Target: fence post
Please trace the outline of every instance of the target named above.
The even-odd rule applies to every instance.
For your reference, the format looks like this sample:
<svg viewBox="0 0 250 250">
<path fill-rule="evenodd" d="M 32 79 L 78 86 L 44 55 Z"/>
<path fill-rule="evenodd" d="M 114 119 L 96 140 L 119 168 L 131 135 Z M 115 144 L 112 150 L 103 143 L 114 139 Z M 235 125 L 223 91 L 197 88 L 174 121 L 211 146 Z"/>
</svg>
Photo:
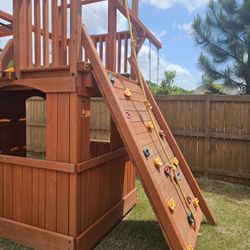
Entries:
<svg viewBox="0 0 250 250">
<path fill-rule="evenodd" d="M 211 104 L 211 100 L 210 95 L 205 95 L 205 129 L 204 146 L 204 176 L 207 177 L 208 177 L 208 172 L 210 165 L 210 120 Z"/>
</svg>

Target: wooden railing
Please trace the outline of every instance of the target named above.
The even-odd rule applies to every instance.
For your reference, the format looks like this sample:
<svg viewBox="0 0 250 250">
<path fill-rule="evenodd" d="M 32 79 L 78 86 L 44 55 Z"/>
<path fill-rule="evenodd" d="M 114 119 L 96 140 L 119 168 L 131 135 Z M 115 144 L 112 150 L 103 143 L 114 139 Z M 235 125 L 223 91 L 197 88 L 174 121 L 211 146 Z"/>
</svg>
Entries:
<svg viewBox="0 0 250 250">
<path fill-rule="evenodd" d="M 129 31 L 124 31 L 122 32 L 118 32 L 116 35 L 116 40 L 117 42 L 116 47 L 116 51 L 117 57 L 116 55 L 117 61 L 117 73 L 129 73 L 128 68 L 128 58 L 130 51 L 130 38 Z M 108 34 L 102 34 L 98 35 L 92 36 L 92 39 L 99 54 L 104 64 L 107 62 L 105 62 L 107 54 L 110 52 L 106 51 L 106 46 Z"/>
<path fill-rule="evenodd" d="M 77 62 L 82 61 L 87 61 L 87 54 L 81 48 L 81 37 L 80 33 L 82 22 L 82 5 L 91 4 L 100 0 L 90 0 L 86 1 L 76 0 L 34 0 L 18 1 L 13 1 L 13 16 L 0 10 L 0 18 L 5 20 L 10 23 L 8 27 L 0 26 L 0 37 L 13 34 L 14 66 L 18 78 L 22 73 L 32 68 L 42 68 L 64 65 L 69 65 L 71 74 L 77 73 Z M 129 68 L 127 60 L 129 53 L 129 45 L 130 39 L 128 31 L 120 32 L 116 32 L 116 18 L 114 23 L 109 19 L 108 26 L 115 29 L 108 29 L 108 34 L 92 36 L 102 60 L 109 70 L 111 70 L 110 64 L 110 60 L 117 61 L 112 63 L 112 71 L 119 73 L 129 73 Z M 136 0 L 133 0 L 131 15 L 132 21 L 135 31 L 144 35 L 138 41 L 139 47 L 147 37 L 157 48 L 161 48 L 161 44 L 141 22 L 138 18 L 138 14 L 134 7 L 139 5 Z M 115 12 L 119 11 L 126 16 L 123 5 L 118 1 L 111 0 L 108 4 L 114 6 Z M 108 43 L 113 43 L 109 47 L 109 51 L 106 51 Z M 116 42 L 114 46 L 113 36 L 116 36 Z M 109 16 L 113 16 L 114 12 L 109 11 Z M 108 58 L 111 53 L 112 57 Z"/>
</svg>

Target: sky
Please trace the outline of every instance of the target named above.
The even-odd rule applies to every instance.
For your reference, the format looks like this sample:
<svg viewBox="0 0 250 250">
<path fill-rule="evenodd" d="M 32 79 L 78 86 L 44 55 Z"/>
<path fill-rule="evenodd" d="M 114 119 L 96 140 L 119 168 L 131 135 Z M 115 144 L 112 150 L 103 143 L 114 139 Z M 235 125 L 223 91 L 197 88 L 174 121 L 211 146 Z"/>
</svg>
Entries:
<svg viewBox="0 0 250 250">
<path fill-rule="evenodd" d="M 163 77 L 164 70 L 175 70 L 177 75 L 175 84 L 186 89 L 194 89 L 200 85 L 202 73 L 197 66 L 197 61 L 201 48 L 193 41 L 191 34 L 191 24 L 194 18 L 199 13 L 202 17 L 205 13 L 206 7 L 208 0 L 139 0 L 140 4 L 140 18 L 143 22 L 162 43 L 162 48 L 159 52 L 160 59 L 159 76 L 159 83 Z M 107 30 L 107 2 L 88 5 L 84 10 L 84 22 L 91 33 L 105 33 Z M 146 41 L 139 55 L 139 61 L 145 78 L 149 81 L 149 42 Z M 157 52 L 155 48 L 152 48 L 151 79 L 153 82 L 157 82 Z M 0 0 L 0 8 L 12 14 L 12 0 Z M 118 30 L 127 30 L 127 20 L 120 14 L 118 14 Z M 1 39 L 0 45 L 2 47 L 6 40 Z"/>
</svg>

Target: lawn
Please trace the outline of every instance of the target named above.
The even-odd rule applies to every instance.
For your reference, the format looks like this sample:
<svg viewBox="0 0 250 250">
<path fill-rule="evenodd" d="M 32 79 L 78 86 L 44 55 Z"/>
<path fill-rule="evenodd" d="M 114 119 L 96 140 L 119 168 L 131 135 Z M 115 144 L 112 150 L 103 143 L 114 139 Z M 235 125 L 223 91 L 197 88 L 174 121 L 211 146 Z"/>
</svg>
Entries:
<svg viewBox="0 0 250 250">
<path fill-rule="evenodd" d="M 242 186 L 223 182 L 200 179 L 198 179 L 199 184 L 216 218 L 218 226 L 209 226 L 204 218 L 201 228 L 201 234 L 198 239 L 196 249 L 201 250 L 226 250 L 234 249 L 245 250 L 250 250 L 250 187 Z M 105 249 L 109 250 L 124 249 L 130 250 L 137 249 L 154 250 L 167 249 L 160 229 L 140 183 L 137 183 L 138 191 L 138 205 L 102 240 L 95 250 Z M 28 248 L 19 246 L 12 242 L 4 240 L 0 240 L 0 249 L 17 250 L 27 250 Z"/>
</svg>

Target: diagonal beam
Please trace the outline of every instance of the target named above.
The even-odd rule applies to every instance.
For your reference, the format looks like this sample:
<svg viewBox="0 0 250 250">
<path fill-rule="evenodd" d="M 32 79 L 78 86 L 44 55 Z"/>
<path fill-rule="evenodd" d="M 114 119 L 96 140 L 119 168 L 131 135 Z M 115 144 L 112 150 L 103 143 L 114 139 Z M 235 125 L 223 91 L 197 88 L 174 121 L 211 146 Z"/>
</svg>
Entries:
<svg viewBox="0 0 250 250">
<path fill-rule="evenodd" d="M 130 9 L 130 16 L 132 24 L 137 28 L 138 28 L 142 29 L 145 33 L 147 38 L 152 42 L 152 44 L 158 48 L 162 48 L 162 46 L 160 42 L 149 30 L 134 14 Z M 127 17 L 124 2 L 123 0 L 111 0 L 120 12 L 126 17 Z"/>
<path fill-rule="evenodd" d="M 0 19 L 3 19 L 4 20 L 12 23 L 13 21 L 13 16 L 9 14 L 8 13 L 1 10 L 0 11 Z"/>
<path fill-rule="evenodd" d="M 0 26 L 0 38 L 3 37 L 9 36 L 13 35 L 13 31 L 12 28 L 9 28 L 5 26 Z"/>
</svg>

